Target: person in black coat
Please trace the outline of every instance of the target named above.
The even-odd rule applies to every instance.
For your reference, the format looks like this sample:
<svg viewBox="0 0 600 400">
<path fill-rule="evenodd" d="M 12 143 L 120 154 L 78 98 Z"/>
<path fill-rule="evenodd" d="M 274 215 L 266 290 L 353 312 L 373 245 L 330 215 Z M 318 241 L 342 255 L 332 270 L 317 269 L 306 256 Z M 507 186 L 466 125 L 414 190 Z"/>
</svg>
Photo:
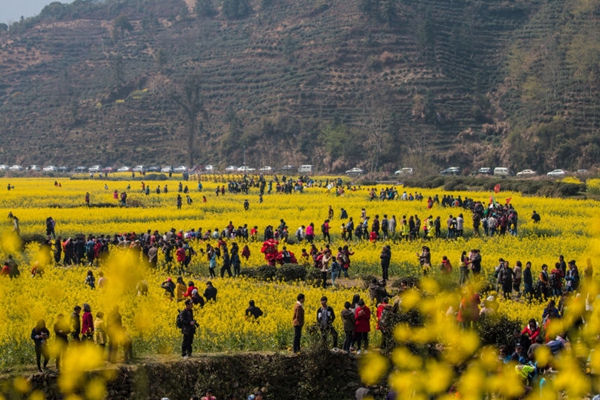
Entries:
<svg viewBox="0 0 600 400">
<path fill-rule="evenodd" d="M 211 300 L 216 302 L 217 298 L 217 289 L 213 286 L 211 281 L 207 281 L 206 286 L 207 284 L 207 286 L 204 292 L 204 296 L 206 299 L 206 301 L 211 301 Z"/>
<path fill-rule="evenodd" d="M 531 300 L 534 294 L 534 287 L 533 278 L 531 270 L 531 262 L 528 261 L 523 271 L 523 278 L 524 288 L 523 295 L 530 300 Z"/>
<path fill-rule="evenodd" d="M 386 245 L 384 245 L 380 257 L 381 261 L 382 273 L 382 279 L 387 281 L 389 278 L 388 272 L 391 260 L 391 250 L 390 246 Z"/>
<path fill-rule="evenodd" d="M 60 370 L 60 361 L 68 345 L 68 334 L 70 331 L 70 327 L 63 314 L 58 314 L 56 322 L 54 326 L 55 339 L 56 347 L 56 362 L 57 370 Z"/>
<path fill-rule="evenodd" d="M 186 358 L 192 356 L 192 350 L 193 340 L 196 330 L 196 322 L 193 315 L 193 301 L 189 298 L 185 303 L 186 306 L 184 310 L 182 310 L 180 314 L 181 326 L 181 331 L 183 335 L 182 348 L 182 357 Z"/>
<path fill-rule="evenodd" d="M 80 317 L 81 307 L 77 305 L 77 306 L 74 307 L 74 311 L 71 315 L 71 323 L 70 327 L 71 339 L 74 341 L 80 341 L 81 327 L 81 321 Z"/>
<path fill-rule="evenodd" d="M 259 317 L 263 315 L 263 311 L 259 308 L 255 306 L 255 304 L 254 300 L 250 300 L 249 302 L 249 306 L 246 310 L 245 312 L 246 318 L 253 316 L 255 320 L 259 318 Z"/>
<path fill-rule="evenodd" d="M 44 368 L 46 370 L 49 359 L 49 353 L 47 343 L 50 333 L 46 327 L 45 321 L 43 319 L 38 321 L 35 328 L 33 328 L 31 335 L 31 339 L 35 342 L 36 361 L 39 372 L 42 372 L 41 363 L 41 357 L 43 354 L 44 360 Z"/>
<path fill-rule="evenodd" d="M 333 328 L 333 323 L 335 319 L 335 314 L 333 308 L 327 305 L 327 297 L 323 296 L 321 299 L 321 307 L 317 311 L 317 316 L 316 321 L 321 331 L 322 338 L 325 343 L 329 332 L 332 336 L 333 342 L 333 347 L 337 349 L 338 339 L 338 335 L 337 331 Z"/>
<path fill-rule="evenodd" d="M 222 258 L 223 262 L 221 270 L 221 278 L 224 278 L 225 272 L 227 272 L 229 277 L 232 277 L 231 266 L 231 261 L 229 253 L 227 247 L 223 246 L 222 253 Z"/>
<path fill-rule="evenodd" d="M 197 289 L 194 289 L 192 292 L 191 299 L 194 305 L 195 305 L 199 304 L 201 308 L 204 306 L 205 302 L 204 298 L 200 295 L 199 294 Z"/>
</svg>

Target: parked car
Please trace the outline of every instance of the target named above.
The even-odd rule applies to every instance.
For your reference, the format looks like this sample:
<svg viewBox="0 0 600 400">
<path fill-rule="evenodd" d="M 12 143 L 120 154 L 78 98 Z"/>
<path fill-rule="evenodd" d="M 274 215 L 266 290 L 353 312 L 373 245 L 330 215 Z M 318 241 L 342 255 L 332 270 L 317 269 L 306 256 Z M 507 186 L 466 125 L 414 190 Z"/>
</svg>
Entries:
<svg viewBox="0 0 600 400">
<path fill-rule="evenodd" d="M 269 166 L 265 166 L 258 169 L 262 172 L 270 172 L 274 169 L 273 168 Z"/>
<path fill-rule="evenodd" d="M 311 173 L 312 173 L 313 169 L 311 168 L 314 166 L 310 165 L 301 165 L 298 169 L 298 173 L 302 174 Z"/>
<path fill-rule="evenodd" d="M 248 166 L 240 166 L 238 169 L 239 172 L 250 172 L 255 171 L 255 168 L 252 168 Z"/>
<path fill-rule="evenodd" d="M 127 166 L 123 166 L 121 167 L 116 171 L 119 172 L 130 172 L 131 170 L 131 168 Z"/>
<path fill-rule="evenodd" d="M 138 165 L 132 169 L 134 170 L 132 171 L 137 172 L 145 172 L 146 170 L 144 166 L 145 165 Z"/>
<path fill-rule="evenodd" d="M 30 165 L 28 168 L 29 171 L 41 171 L 41 168 L 37 165 Z"/>
<path fill-rule="evenodd" d="M 106 167 L 102 169 L 102 172 L 105 173 L 110 173 L 114 172 L 114 168 L 112 167 Z"/>
<path fill-rule="evenodd" d="M 173 170 L 172 166 L 164 166 L 161 170 L 160 172 L 165 173 L 169 173 L 173 171 Z"/>
<path fill-rule="evenodd" d="M 460 175 L 461 171 L 460 167 L 450 167 L 440 172 L 441 175 Z"/>
<path fill-rule="evenodd" d="M 215 170 L 214 166 L 209 164 L 210 165 L 205 165 L 204 168 L 205 171 L 211 172 L 215 171 Z"/>
<path fill-rule="evenodd" d="M 69 167 L 65 166 L 59 166 L 58 168 L 58 172 L 61 173 L 65 173 L 69 171 L 70 169 Z"/>
<path fill-rule="evenodd" d="M 89 170 L 88 169 L 88 168 L 83 166 L 79 166 L 75 168 L 74 172 L 79 173 L 83 173 Z"/>
<path fill-rule="evenodd" d="M 238 166 L 231 165 L 225 168 L 226 173 L 227 172 L 233 172 L 237 171 Z"/>
<path fill-rule="evenodd" d="M 148 166 L 147 172 L 152 172 L 157 173 L 155 172 L 160 172 L 161 168 L 158 166 L 150 166 L 149 168 Z"/>
<path fill-rule="evenodd" d="M 483 167 L 481 168 L 480 168 L 476 171 L 473 172 L 472 175 L 493 175 L 493 171 L 492 168 L 488 167 Z"/>
<path fill-rule="evenodd" d="M 103 168 L 99 165 L 94 165 L 88 169 L 88 172 L 92 173 L 96 173 L 101 171 L 102 169 Z"/>
<path fill-rule="evenodd" d="M 399 170 L 395 171 L 394 175 L 412 175 L 413 173 L 413 168 L 402 168 Z"/>
<path fill-rule="evenodd" d="M 556 178 L 560 178 L 565 177 L 567 173 L 565 170 L 560 169 L 556 169 L 552 171 L 547 173 L 547 176 Z"/>
<path fill-rule="evenodd" d="M 576 174 L 583 175 L 588 174 L 588 170 L 586 169 L 580 169 L 576 171 Z"/>
<path fill-rule="evenodd" d="M 281 171 L 290 171 L 294 169 L 294 166 L 290 165 L 285 165 L 280 168 Z"/>
<path fill-rule="evenodd" d="M 183 173 L 188 171 L 187 167 L 183 166 L 179 166 L 175 168 L 174 168 L 173 172 L 179 173 Z"/>
<path fill-rule="evenodd" d="M 356 167 L 355 167 L 351 169 L 346 171 L 345 173 L 348 175 L 354 176 L 363 174 L 364 172 L 364 170 L 360 168 Z"/>
<path fill-rule="evenodd" d="M 43 168 L 43 172 L 57 172 L 58 170 L 58 168 L 52 165 L 48 165 L 50 166 L 46 166 Z"/>
<path fill-rule="evenodd" d="M 23 167 L 20 165 L 13 165 L 8 169 L 11 171 L 23 171 Z"/>
<path fill-rule="evenodd" d="M 537 172 L 530 169 L 526 169 L 521 171 L 516 174 L 517 177 L 527 177 L 536 176 L 537 174 Z"/>
<path fill-rule="evenodd" d="M 508 168 L 504 167 L 498 167 L 494 168 L 494 176 L 500 176 L 504 177 L 509 176 L 512 174 L 511 172 Z"/>
<path fill-rule="evenodd" d="M 9 166 L 7 165 L 1 164 L 0 167 L 0 171 L 5 171 L 9 170 Z"/>
</svg>

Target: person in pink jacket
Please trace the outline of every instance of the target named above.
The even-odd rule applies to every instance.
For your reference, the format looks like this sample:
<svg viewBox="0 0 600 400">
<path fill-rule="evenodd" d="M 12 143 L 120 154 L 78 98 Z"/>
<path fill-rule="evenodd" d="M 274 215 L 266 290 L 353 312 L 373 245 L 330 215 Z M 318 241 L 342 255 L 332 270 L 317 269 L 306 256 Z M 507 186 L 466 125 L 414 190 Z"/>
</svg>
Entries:
<svg viewBox="0 0 600 400">
<path fill-rule="evenodd" d="M 84 340 L 93 340 L 94 334 L 94 323 L 90 305 L 84 302 L 83 307 L 82 326 L 81 332 Z"/>
</svg>

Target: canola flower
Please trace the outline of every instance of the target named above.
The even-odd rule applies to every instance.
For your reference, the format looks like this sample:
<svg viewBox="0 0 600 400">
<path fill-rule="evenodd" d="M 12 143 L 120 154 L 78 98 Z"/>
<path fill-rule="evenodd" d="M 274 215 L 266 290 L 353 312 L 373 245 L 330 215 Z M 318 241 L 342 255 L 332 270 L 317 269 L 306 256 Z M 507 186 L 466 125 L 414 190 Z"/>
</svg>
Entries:
<svg viewBox="0 0 600 400">
<path fill-rule="evenodd" d="M 434 271 L 443 254 L 456 266 L 451 279 L 458 280 L 458 259 L 463 250 L 479 248 L 483 256 L 483 274 L 491 277 L 498 258 L 532 263 L 535 277 L 542 263 L 552 264 L 562 253 L 568 259 L 576 259 L 580 265 L 597 263 L 600 247 L 597 216 L 600 204 L 589 200 L 548 199 L 524 197 L 517 193 L 500 193 L 495 199 L 510 198 L 521 218 L 517 237 L 473 238 L 470 224 L 470 214 L 462 209 L 435 207 L 429 211 L 424 201 L 369 201 L 365 188 L 338 196 L 324 188 L 310 188 L 301 194 L 266 194 L 260 204 L 256 188 L 249 195 L 228 193 L 217 197 L 213 191 L 224 183 L 217 177 L 203 181 L 203 192 L 196 191 L 196 182 L 187 182 L 193 203 L 178 211 L 175 204 L 177 181 L 145 182 L 152 187 L 169 185 L 169 194 L 141 194 L 140 181 L 63 180 L 58 188 L 52 179 L 0 179 L 4 187 L 9 183 L 16 188 L 6 192 L 0 210 L 5 216 L 10 212 L 19 217 L 22 235 L 44 234 L 46 217 L 51 216 L 57 221 L 56 234 L 66 237 L 81 233 L 109 234 L 156 229 L 162 232 L 172 229 L 221 229 L 231 221 L 236 225 L 259 226 L 259 233 L 268 224 L 276 226 L 281 218 L 286 219 L 291 237 L 298 226 L 314 222 L 320 240 L 318 227 L 326 217 L 329 204 L 336 210 L 331 229 L 335 247 L 344 243 L 339 240 L 339 210 L 343 207 L 357 221 L 363 207 L 370 216 L 395 215 L 398 220 L 404 215 L 441 216 L 443 222 L 449 214 L 465 214 L 466 239 L 430 241 L 426 244 L 431 248 Z M 102 269 L 109 283 L 104 290 L 91 290 L 83 284 L 87 268 L 75 267 L 65 269 L 47 266 L 43 278 L 29 279 L 27 272 L 34 262 L 47 263 L 38 245 L 28 245 L 25 252 L 18 251 L 20 244 L 12 240 L 10 220 L 6 220 L 2 232 L 0 258 L 12 253 L 21 267 L 21 279 L 0 281 L 0 354 L 0 366 L 32 363 L 34 356 L 29 334 L 37 320 L 43 318 L 51 328 L 58 312 L 68 316 L 75 304 L 89 303 L 94 314 L 119 305 L 136 354 L 173 353 L 180 345 L 181 336 L 175 325 L 175 317 L 183 305 L 167 300 L 159 286 L 166 277 L 164 270 L 151 271 L 116 250 Z M 362 376 L 366 384 L 378 383 L 385 375 L 391 387 L 404 396 L 424 398 L 430 395 L 449 396 L 449 388 L 467 399 L 489 393 L 512 397 L 522 395 L 522 386 L 512 367 L 499 364 L 497 349 L 482 346 L 476 334 L 461 329 L 444 314 L 448 304 L 457 301 L 459 294 L 442 292 L 435 282 L 427 280 L 422 283 L 425 291 L 437 294 L 432 298 L 415 291 L 404 295 L 403 308 L 415 307 L 427 317 L 423 328 L 400 326 L 393 332 L 398 345 L 389 359 L 372 352 L 362 360 Z M 292 341 L 291 311 L 297 292 L 306 294 L 307 320 L 311 321 L 324 293 L 337 314 L 355 292 L 368 299 L 367 291 L 356 289 L 321 289 L 298 283 L 263 283 L 245 279 L 215 279 L 219 293 L 217 303 L 207 305 L 195 315 L 200 327 L 195 340 L 195 352 L 262 350 L 285 350 Z M 600 390 L 596 381 L 585 375 L 578 362 L 600 346 L 594 340 L 600 331 L 599 304 L 594 304 L 595 311 L 584 328 L 582 338 L 560 360 L 561 369 L 544 394 L 554 399 L 558 390 L 564 390 L 571 397 L 579 397 L 594 389 Z M 388 242 L 392 247 L 391 276 L 420 275 L 416 254 L 423 242 Z M 351 274 L 379 274 L 379 256 L 383 243 L 351 242 L 353 252 Z M 544 304 L 500 301 L 498 314 L 523 322 L 533 317 L 539 320 Z M 84 194 L 89 191 L 92 204 L 117 204 L 112 195 L 114 190 L 127 190 L 130 207 L 90 208 L 84 206 Z M 95 348 L 86 358 L 90 364 L 83 363 L 76 357 L 67 362 L 77 371 L 95 368 L 100 362 Z M 436 343 L 443 350 L 440 357 L 426 357 L 414 353 L 414 343 L 420 345 Z M 243 312 L 251 298 L 265 313 L 258 323 L 246 320 Z M 249 244 L 252 255 L 242 267 L 265 265 L 259 242 Z M 191 264 L 195 276 L 207 276 L 208 261 L 200 255 Z M 144 278 L 151 288 L 148 296 L 137 296 L 135 285 Z M 488 202 L 489 193 L 458 192 L 453 194 Z M 104 392 L 102 381 L 91 385 L 89 398 L 101 398 Z M 445 194 L 442 189 L 418 190 L 425 197 Z M 596 351 L 590 358 L 590 370 L 598 371 L 600 364 Z M 528 219 L 534 209 L 543 217 L 538 225 Z M 288 244 L 288 248 L 298 255 L 305 244 Z M 64 382 L 65 394 L 75 391 L 74 382 Z M 250 199 L 250 210 L 246 212 L 242 206 L 244 198 Z M 342 333 L 339 315 L 334 326 Z M 597 288 L 584 289 L 597 294 Z"/>
</svg>

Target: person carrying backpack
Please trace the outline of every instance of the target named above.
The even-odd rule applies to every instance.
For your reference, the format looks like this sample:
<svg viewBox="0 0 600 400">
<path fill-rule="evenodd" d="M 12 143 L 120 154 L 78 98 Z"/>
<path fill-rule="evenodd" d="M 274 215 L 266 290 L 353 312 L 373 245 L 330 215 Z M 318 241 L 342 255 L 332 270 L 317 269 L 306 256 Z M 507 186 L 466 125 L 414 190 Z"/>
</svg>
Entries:
<svg viewBox="0 0 600 400">
<path fill-rule="evenodd" d="M 560 268 L 560 264 L 556 263 L 554 268 L 549 275 L 549 285 L 553 295 L 556 296 L 562 296 L 562 278 L 564 278 L 564 274 Z"/>
<path fill-rule="evenodd" d="M 196 322 L 193 315 L 193 302 L 191 299 L 187 299 L 185 303 L 185 309 L 180 312 L 177 318 L 176 325 L 181 331 L 183 335 L 182 348 L 182 357 L 185 358 L 191 357 L 192 351 L 193 340 L 196 330 Z"/>
</svg>

